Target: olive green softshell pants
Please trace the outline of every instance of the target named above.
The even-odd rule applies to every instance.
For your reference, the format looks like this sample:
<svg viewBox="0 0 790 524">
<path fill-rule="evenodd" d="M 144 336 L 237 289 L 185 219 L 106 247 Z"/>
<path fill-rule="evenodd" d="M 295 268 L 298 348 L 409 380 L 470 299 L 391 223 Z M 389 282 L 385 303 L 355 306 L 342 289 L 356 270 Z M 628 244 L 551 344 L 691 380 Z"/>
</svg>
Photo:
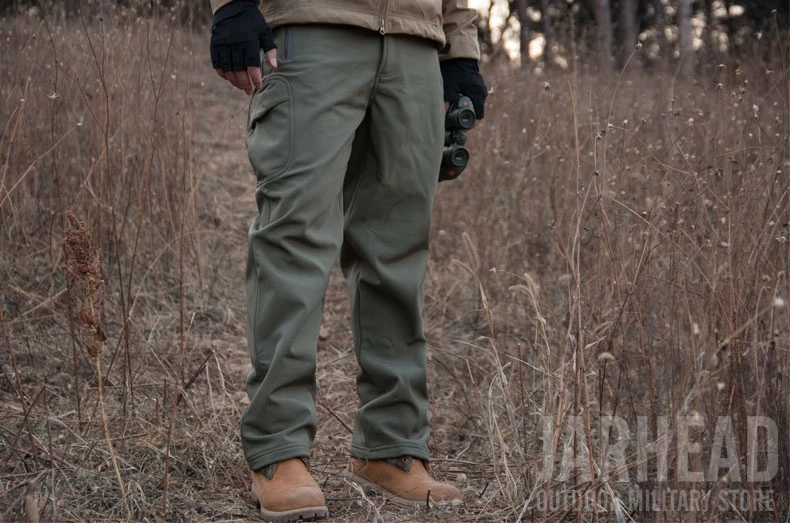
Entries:
<svg viewBox="0 0 790 524">
<path fill-rule="evenodd" d="M 441 159 L 444 107 L 436 43 L 413 37 L 390 35 L 344 26 L 303 25 L 276 29 L 279 68 L 264 67 L 263 88 L 252 97 L 246 141 L 250 160 L 257 176 L 256 197 L 259 213 L 250 227 L 246 288 L 248 300 L 248 338 L 253 367 L 246 384 L 251 403 L 243 416 L 241 433 L 246 458 L 253 471 L 288 458 L 308 455 L 316 432 L 316 354 L 323 302 L 331 269 L 338 256 L 350 290 L 355 349 L 359 365 L 357 388 L 360 402 L 356 412 L 351 453 L 360 458 L 376 459 L 407 455 L 428 459 L 428 436 L 425 339 L 422 320 L 423 282 L 428 257 L 431 211 Z"/>
</svg>

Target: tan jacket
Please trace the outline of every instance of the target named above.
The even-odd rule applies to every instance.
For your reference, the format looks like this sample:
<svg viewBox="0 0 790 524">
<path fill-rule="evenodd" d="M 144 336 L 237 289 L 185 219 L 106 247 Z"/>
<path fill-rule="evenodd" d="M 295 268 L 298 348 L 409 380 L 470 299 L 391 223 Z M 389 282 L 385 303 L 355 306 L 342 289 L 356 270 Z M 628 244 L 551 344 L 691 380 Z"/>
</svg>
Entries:
<svg viewBox="0 0 790 524">
<path fill-rule="evenodd" d="M 271 28 L 289 24 L 308 24 L 315 23 L 351 25 L 377 31 L 383 34 L 405 34 L 434 40 L 442 47 L 449 43 L 449 51 L 441 58 L 468 58 L 479 59 L 480 54 L 474 22 L 477 15 L 476 11 L 468 7 L 467 0 L 398 0 L 261 0 L 261 10 Z M 232 0 L 211 0 L 212 8 L 214 12 Z"/>
</svg>

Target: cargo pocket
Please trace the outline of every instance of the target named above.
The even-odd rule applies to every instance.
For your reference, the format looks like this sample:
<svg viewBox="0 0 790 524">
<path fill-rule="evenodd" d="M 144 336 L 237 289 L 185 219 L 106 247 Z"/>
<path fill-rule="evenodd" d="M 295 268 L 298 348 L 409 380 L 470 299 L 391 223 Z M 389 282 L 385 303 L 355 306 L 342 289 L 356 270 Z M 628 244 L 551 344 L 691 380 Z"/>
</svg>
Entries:
<svg viewBox="0 0 790 524">
<path fill-rule="evenodd" d="M 284 79 L 272 76 L 265 79 L 263 88 L 255 94 L 251 100 L 247 128 L 246 143 L 251 164 L 260 182 L 280 175 L 290 167 L 293 154 L 293 103 L 290 86 Z"/>
</svg>

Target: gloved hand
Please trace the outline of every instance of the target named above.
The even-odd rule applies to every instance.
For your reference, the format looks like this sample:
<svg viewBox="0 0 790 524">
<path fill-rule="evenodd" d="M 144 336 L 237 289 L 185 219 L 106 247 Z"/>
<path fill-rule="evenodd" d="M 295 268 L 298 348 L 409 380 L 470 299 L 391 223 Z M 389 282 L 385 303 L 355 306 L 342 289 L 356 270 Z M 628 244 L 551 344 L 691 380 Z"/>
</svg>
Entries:
<svg viewBox="0 0 790 524">
<path fill-rule="evenodd" d="M 486 85 L 479 71 L 477 60 L 466 58 L 454 58 L 439 62 L 441 70 L 444 89 L 444 100 L 451 104 L 457 100 L 460 95 L 464 95 L 472 99 L 477 119 L 483 119 L 485 102 L 488 92 Z"/>
<path fill-rule="evenodd" d="M 267 61 L 272 67 L 276 67 L 276 48 L 271 31 L 259 9 L 255 0 L 234 0 L 214 13 L 210 49 L 212 64 L 218 74 L 251 95 L 253 85 L 257 88 L 261 88 L 260 49 L 264 49 Z"/>
</svg>

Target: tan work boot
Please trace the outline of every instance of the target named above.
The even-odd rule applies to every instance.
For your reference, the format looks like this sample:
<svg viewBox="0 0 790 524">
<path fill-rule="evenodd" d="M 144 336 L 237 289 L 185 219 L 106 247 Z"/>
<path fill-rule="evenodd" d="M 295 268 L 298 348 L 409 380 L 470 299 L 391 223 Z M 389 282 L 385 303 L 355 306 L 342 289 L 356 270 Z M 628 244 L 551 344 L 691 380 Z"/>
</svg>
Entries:
<svg viewBox="0 0 790 524">
<path fill-rule="evenodd" d="M 439 505 L 451 504 L 456 506 L 462 502 L 462 497 L 460 491 L 451 485 L 438 482 L 431 477 L 429 472 L 422 460 L 408 456 L 386 460 L 363 460 L 352 457 L 349 462 L 346 475 L 363 487 L 381 493 L 394 502 L 411 505 L 431 503 Z"/>
<path fill-rule="evenodd" d="M 265 521 L 274 522 L 290 522 L 322 519 L 328 517 L 328 511 L 322 491 L 307 469 L 305 461 L 299 458 L 293 458 L 269 466 L 260 471 L 253 471 L 251 495 L 259 506 L 261 518 Z"/>
</svg>

